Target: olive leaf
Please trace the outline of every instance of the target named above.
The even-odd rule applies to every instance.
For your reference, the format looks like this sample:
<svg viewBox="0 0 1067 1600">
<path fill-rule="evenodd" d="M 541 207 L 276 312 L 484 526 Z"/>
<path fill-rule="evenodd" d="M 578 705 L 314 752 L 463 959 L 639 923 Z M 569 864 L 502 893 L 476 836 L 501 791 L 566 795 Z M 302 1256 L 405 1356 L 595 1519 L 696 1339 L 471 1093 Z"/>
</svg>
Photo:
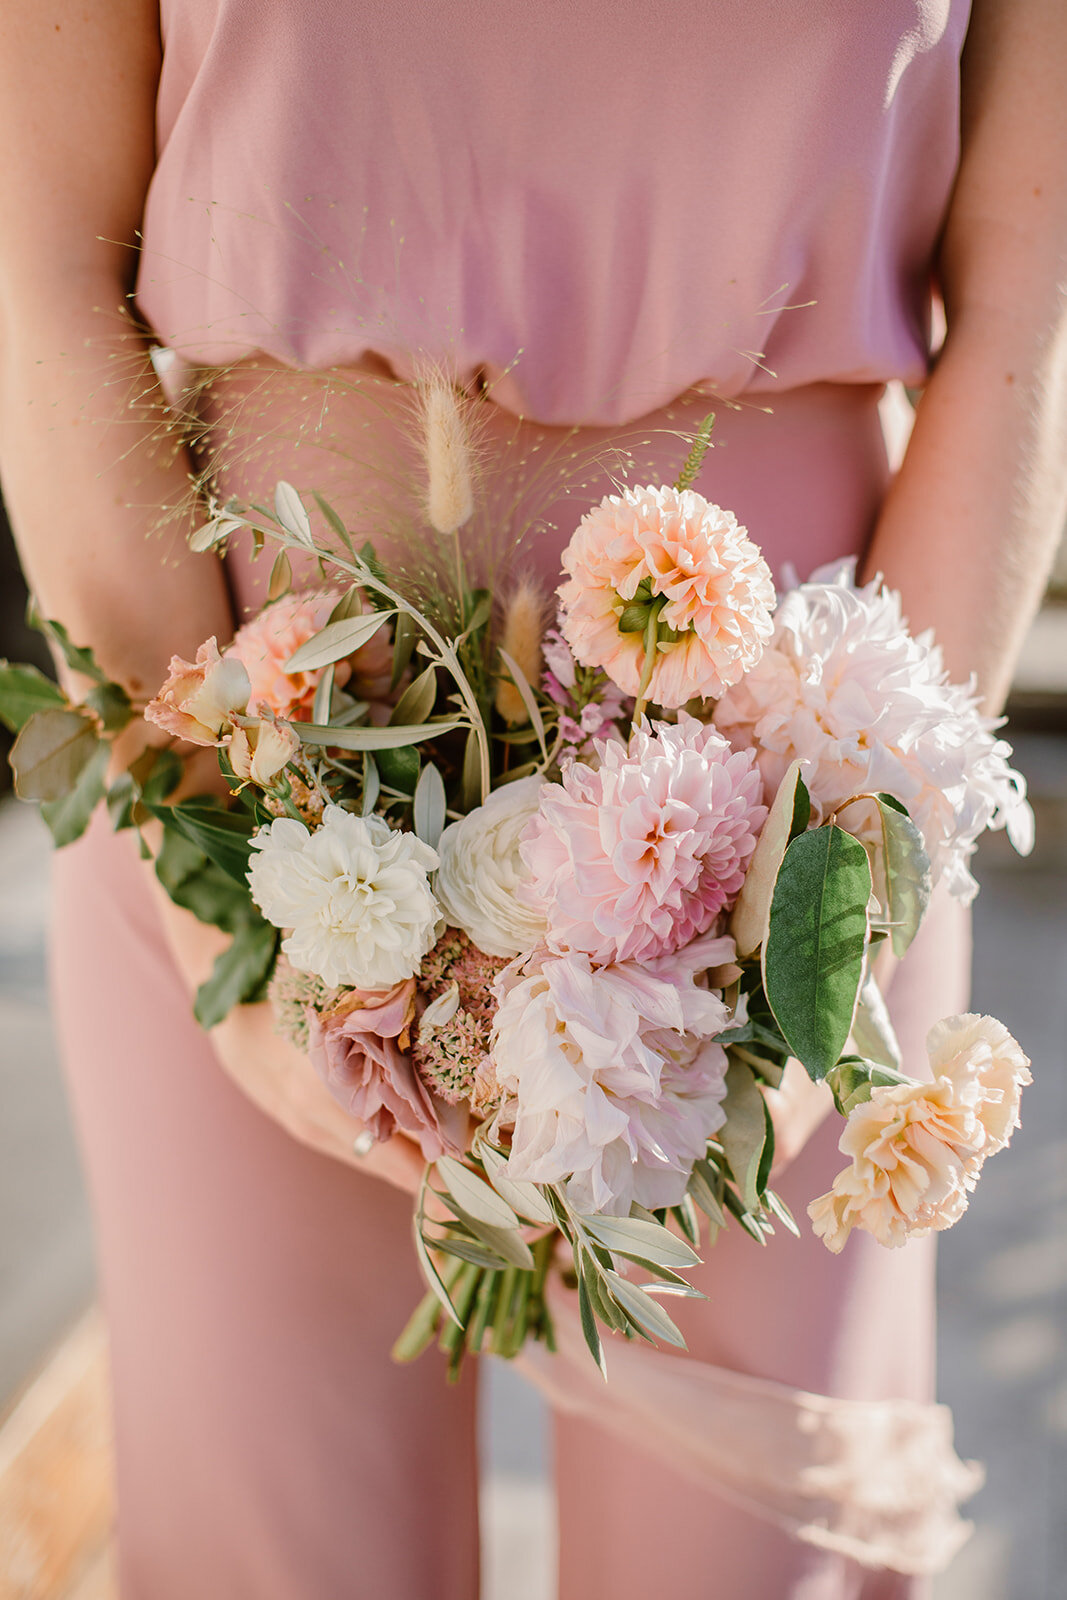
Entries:
<svg viewBox="0 0 1067 1600">
<path fill-rule="evenodd" d="M 311 671 L 345 659 L 368 642 L 394 613 L 383 611 L 376 611 L 345 618 L 329 623 L 296 651 L 285 664 L 285 672 Z"/>
<path fill-rule="evenodd" d="M 726 1077 L 727 1093 L 722 1106 L 727 1120 L 718 1135 L 745 1208 L 753 1213 L 759 1209 L 759 1176 L 767 1133 L 765 1102 L 753 1072 L 744 1062 L 731 1058 Z"/>
</svg>

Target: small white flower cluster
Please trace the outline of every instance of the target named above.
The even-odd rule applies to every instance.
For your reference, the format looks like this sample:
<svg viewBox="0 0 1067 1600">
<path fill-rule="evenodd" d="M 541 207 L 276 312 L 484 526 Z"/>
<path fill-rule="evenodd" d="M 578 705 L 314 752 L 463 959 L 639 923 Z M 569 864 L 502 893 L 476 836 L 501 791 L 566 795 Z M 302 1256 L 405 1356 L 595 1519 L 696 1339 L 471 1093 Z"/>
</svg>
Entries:
<svg viewBox="0 0 1067 1600">
<path fill-rule="evenodd" d="M 737 748 L 756 748 L 767 795 L 772 797 L 790 762 L 799 757 L 818 821 L 856 793 L 884 790 L 902 801 L 923 833 L 935 880 L 944 876 L 952 893 L 968 904 L 978 890 L 967 863 L 980 833 L 1005 826 L 1015 848 L 1025 855 L 1033 845 L 1033 821 L 1022 776 L 1008 765 L 1010 746 L 994 737 L 996 722 L 981 715 L 972 687 L 950 683 L 932 634 L 911 638 L 901 613 L 900 596 L 875 580 L 857 589 L 851 561 L 815 573 L 810 581 L 787 593 L 776 611 L 774 637 L 758 663 L 718 703 L 713 720 Z"/>
</svg>

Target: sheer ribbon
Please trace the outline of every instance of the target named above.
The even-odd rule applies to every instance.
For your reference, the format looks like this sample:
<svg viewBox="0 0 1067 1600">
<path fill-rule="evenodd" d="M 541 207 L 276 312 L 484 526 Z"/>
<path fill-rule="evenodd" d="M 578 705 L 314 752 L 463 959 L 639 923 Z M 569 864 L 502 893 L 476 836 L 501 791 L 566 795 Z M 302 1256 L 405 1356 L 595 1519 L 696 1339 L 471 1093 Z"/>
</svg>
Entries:
<svg viewBox="0 0 1067 1600">
<path fill-rule="evenodd" d="M 961 1460 L 954 1450 L 951 1411 L 943 1405 L 901 1400 L 872 1402 L 834 1399 L 611 1337 L 605 1343 L 609 1382 L 600 1378 L 582 1338 L 575 1297 L 557 1289 L 552 1296 L 559 1350 L 552 1356 L 541 1346 L 528 1346 L 517 1365 L 555 1407 L 594 1422 L 630 1445 L 658 1455 L 675 1470 L 804 1541 L 868 1566 L 916 1576 L 943 1571 L 973 1530 L 957 1508 L 983 1484 L 982 1466 Z"/>
</svg>

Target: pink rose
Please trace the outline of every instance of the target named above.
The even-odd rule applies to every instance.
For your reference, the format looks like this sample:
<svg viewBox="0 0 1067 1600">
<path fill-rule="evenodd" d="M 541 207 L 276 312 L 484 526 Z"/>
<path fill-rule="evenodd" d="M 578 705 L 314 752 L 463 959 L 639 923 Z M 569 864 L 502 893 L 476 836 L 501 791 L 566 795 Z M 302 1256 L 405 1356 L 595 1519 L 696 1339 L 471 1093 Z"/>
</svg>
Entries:
<svg viewBox="0 0 1067 1600">
<path fill-rule="evenodd" d="M 195 662 L 191 663 L 176 655 L 172 657 L 167 680 L 145 710 L 146 719 L 186 741 L 201 745 L 219 745 L 232 722 L 234 713 L 242 712 L 247 705 L 250 692 L 249 676 L 240 660 L 220 655 L 215 637 L 210 637 L 198 650 Z"/>
<path fill-rule="evenodd" d="M 409 1027 L 415 1012 L 415 981 L 411 978 L 383 992 L 349 990 L 325 1014 L 309 1013 L 309 1057 L 335 1100 L 382 1142 L 399 1131 L 416 1140 L 426 1161 L 434 1161 L 444 1154 L 459 1156 L 463 1149 L 466 1120 L 463 1108 L 449 1106 L 433 1095 L 419 1077 L 407 1048 Z"/>
</svg>

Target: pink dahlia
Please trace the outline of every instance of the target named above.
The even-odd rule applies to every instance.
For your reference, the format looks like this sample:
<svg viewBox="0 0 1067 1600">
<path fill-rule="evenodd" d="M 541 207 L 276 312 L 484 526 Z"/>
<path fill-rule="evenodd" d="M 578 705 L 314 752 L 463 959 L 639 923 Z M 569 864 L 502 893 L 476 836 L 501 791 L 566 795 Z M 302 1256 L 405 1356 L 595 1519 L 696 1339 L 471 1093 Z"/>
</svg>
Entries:
<svg viewBox="0 0 1067 1600">
<path fill-rule="evenodd" d="M 771 616 L 775 598 L 770 572 L 759 551 L 732 513 L 711 503 L 693 491 L 665 487 L 629 488 L 621 495 L 608 496 L 581 521 L 561 560 L 568 579 L 559 587 L 563 633 L 579 663 L 604 670 L 626 694 L 638 693 L 646 649 L 643 630 L 620 632 L 620 620 L 628 609 L 631 623 L 654 613 L 660 642 L 647 697 L 655 704 L 676 709 L 695 697 L 718 697 L 758 661 L 773 626 Z"/>
<path fill-rule="evenodd" d="M 271 712 L 282 718 L 308 720 L 323 669 L 288 673 L 285 664 L 296 651 L 325 626 L 342 593 L 330 589 L 291 594 L 271 604 L 238 630 L 226 654 L 243 662 L 251 684 L 251 708 L 257 713 Z M 389 630 L 384 627 L 345 664 L 338 664 L 337 679 L 359 698 L 382 700 L 388 692 L 392 662 L 392 646 Z"/>
<path fill-rule="evenodd" d="M 586 952 L 596 964 L 652 958 L 679 949 L 707 930 L 740 890 L 765 815 L 761 777 L 752 751 L 735 752 L 714 729 L 684 714 L 677 723 L 635 729 L 627 748 L 613 742 L 598 746 L 599 768 L 575 761 L 565 769 L 561 783 L 544 786 L 539 811 L 525 832 L 520 852 L 532 876 L 528 894 L 547 914 L 549 948 Z"/>
</svg>

